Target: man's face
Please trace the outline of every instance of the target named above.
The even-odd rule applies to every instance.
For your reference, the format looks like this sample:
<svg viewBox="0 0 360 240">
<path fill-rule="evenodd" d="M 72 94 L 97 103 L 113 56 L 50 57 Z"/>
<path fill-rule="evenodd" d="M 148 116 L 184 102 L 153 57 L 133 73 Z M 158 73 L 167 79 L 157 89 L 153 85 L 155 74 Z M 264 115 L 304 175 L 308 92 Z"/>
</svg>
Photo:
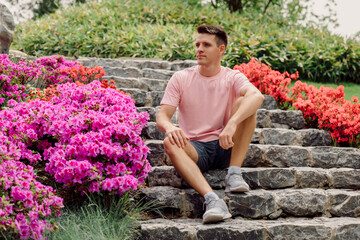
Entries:
<svg viewBox="0 0 360 240">
<path fill-rule="evenodd" d="M 196 54 L 197 60 L 199 65 L 210 65 L 219 61 L 221 61 L 221 57 L 225 49 L 224 45 L 217 46 L 216 37 L 217 36 L 210 34 L 204 33 L 202 34 L 198 34 L 195 44 L 196 46 Z"/>
</svg>

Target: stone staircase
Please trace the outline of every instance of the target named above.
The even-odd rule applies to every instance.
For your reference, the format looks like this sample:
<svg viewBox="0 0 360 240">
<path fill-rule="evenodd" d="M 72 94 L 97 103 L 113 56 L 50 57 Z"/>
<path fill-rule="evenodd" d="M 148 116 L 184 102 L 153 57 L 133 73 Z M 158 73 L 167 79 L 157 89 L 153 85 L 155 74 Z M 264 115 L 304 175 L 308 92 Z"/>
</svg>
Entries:
<svg viewBox="0 0 360 240">
<path fill-rule="evenodd" d="M 143 133 L 151 152 L 148 158 L 153 168 L 148 177 L 146 187 L 140 189 L 141 195 L 145 200 L 158 202 L 161 208 L 150 215 L 150 219 L 142 222 L 140 227 L 141 239 L 251 239 L 331 239 L 360 240 L 360 149 L 332 147 L 330 135 L 325 131 L 314 129 L 304 129 L 304 122 L 301 112 L 277 110 L 275 100 L 270 96 L 265 96 L 264 105 L 257 111 L 257 127 L 243 165 L 243 177 L 252 189 L 248 193 L 224 194 L 226 170 L 213 170 L 205 173 L 205 177 L 218 195 L 226 201 L 233 218 L 216 224 L 202 224 L 203 205 L 204 199 L 178 176 L 163 148 L 164 134 L 157 130 L 154 117 L 159 110 L 159 104 L 168 81 L 175 71 L 195 65 L 195 61 L 184 61 L 172 62 L 150 59 L 108 59 L 82 58 L 78 60 L 87 67 L 102 66 L 108 75 L 103 78 L 114 80 L 117 87 L 131 94 L 135 101 L 139 111 L 149 111 L 150 120 Z M 177 113 L 171 120 L 177 125 Z"/>
</svg>

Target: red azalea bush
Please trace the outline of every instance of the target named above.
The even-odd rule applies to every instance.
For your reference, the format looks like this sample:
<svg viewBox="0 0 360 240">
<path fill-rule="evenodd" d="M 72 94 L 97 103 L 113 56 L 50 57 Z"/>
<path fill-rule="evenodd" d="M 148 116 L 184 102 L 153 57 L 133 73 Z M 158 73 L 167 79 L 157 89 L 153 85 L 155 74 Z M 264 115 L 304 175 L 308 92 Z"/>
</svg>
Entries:
<svg viewBox="0 0 360 240">
<path fill-rule="evenodd" d="M 299 76 L 297 71 L 295 74 L 283 73 L 278 72 L 280 71 L 273 70 L 268 66 L 253 58 L 248 64 L 235 65 L 233 69 L 238 70 L 244 74 L 255 87 L 256 87 L 264 94 L 273 96 L 281 108 L 286 108 L 286 103 L 291 101 L 288 95 L 289 91 L 290 91 L 287 86 L 291 83 L 291 79 L 296 80 Z"/>
<path fill-rule="evenodd" d="M 88 67 L 85 67 L 81 65 L 78 65 L 67 68 L 63 68 L 58 70 L 59 73 L 62 74 L 61 81 L 61 83 L 68 82 L 73 82 L 78 81 L 82 83 L 89 83 L 95 80 L 99 80 L 105 75 L 105 71 L 100 67 L 96 66 L 92 68 Z"/>
<path fill-rule="evenodd" d="M 234 69 L 240 71 L 245 74 L 254 85 L 264 94 L 268 94 L 273 96 L 281 108 L 285 109 L 291 106 L 302 111 L 308 127 L 317 127 L 329 131 L 335 143 L 342 145 L 360 146 L 360 105 L 357 97 L 352 97 L 352 102 L 345 100 L 344 87 L 340 86 L 336 89 L 324 87 L 317 88 L 311 85 L 297 81 L 294 87 L 290 89 L 288 87 L 292 79 L 295 80 L 299 77 L 297 73 L 293 74 L 283 73 L 270 69 L 270 67 L 252 58 L 248 64 L 235 65 Z"/>
<path fill-rule="evenodd" d="M 351 98 L 353 102 L 345 100 L 344 87 L 340 85 L 337 89 L 321 86 L 319 89 L 311 85 L 297 81 L 294 87 L 291 88 L 293 106 L 297 109 L 302 111 L 305 119 L 310 123 L 315 123 L 319 128 L 329 130 L 332 137 L 338 143 L 348 143 L 352 146 L 358 146 L 360 143 L 360 104 L 358 104 L 359 100 L 355 97 Z"/>
</svg>

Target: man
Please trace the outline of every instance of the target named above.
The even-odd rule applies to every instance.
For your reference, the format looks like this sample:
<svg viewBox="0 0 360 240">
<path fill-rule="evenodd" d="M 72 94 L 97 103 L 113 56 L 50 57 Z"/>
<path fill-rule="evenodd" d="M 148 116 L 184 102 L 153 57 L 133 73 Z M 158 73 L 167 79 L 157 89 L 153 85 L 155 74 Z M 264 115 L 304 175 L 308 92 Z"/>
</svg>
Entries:
<svg viewBox="0 0 360 240">
<path fill-rule="evenodd" d="M 221 169 L 229 167 L 225 181 L 227 192 L 244 192 L 249 191 L 249 187 L 243 179 L 240 169 L 256 126 L 256 112 L 263 102 L 264 98 L 257 88 L 252 85 L 242 73 L 221 66 L 221 58 L 227 46 L 227 34 L 221 27 L 204 25 L 197 28 L 198 34 L 196 41 L 196 54 L 198 65 L 175 73 L 170 80 L 161 103 L 161 109 L 157 116 L 157 127 L 167 135 L 164 141 L 164 147 L 177 171 L 185 181 L 205 198 L 206 210 L 203 216 L 203 223 L 217 222 L 231 217 L 225 202 L 214 193 L 202 173 L 210 169 Z M 178 107 L 179 109 L 179 127 L 174 126 L 170 120 Z"/>
</svg>

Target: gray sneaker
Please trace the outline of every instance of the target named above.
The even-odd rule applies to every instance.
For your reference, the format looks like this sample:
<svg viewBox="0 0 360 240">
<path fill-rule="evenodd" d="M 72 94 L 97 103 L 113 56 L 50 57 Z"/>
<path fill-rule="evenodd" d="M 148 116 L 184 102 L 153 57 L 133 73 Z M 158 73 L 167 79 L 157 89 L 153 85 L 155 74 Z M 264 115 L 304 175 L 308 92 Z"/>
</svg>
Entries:
<svg viewBox="0 0 360 240">
<path fill-rule="evenodd" d="M 240 170 L 234 170 L 232 169 L 227 175 L 225 179 L 226 187 L 225 192 L 247 192 L 250 190 L 249 185 L 245 182 L 243 178 Z"/>
<path fill-rule="evenodd" d="M 206 207 L 206 211 L 203 216 L 203 223 L 212 223 L 227 219 L 232 217 L 232 216 L 229 212 L 226 204 L 223 199 L 213 200 L 213 199 L 208 202 L 205 201 Z"/>
</svg>

